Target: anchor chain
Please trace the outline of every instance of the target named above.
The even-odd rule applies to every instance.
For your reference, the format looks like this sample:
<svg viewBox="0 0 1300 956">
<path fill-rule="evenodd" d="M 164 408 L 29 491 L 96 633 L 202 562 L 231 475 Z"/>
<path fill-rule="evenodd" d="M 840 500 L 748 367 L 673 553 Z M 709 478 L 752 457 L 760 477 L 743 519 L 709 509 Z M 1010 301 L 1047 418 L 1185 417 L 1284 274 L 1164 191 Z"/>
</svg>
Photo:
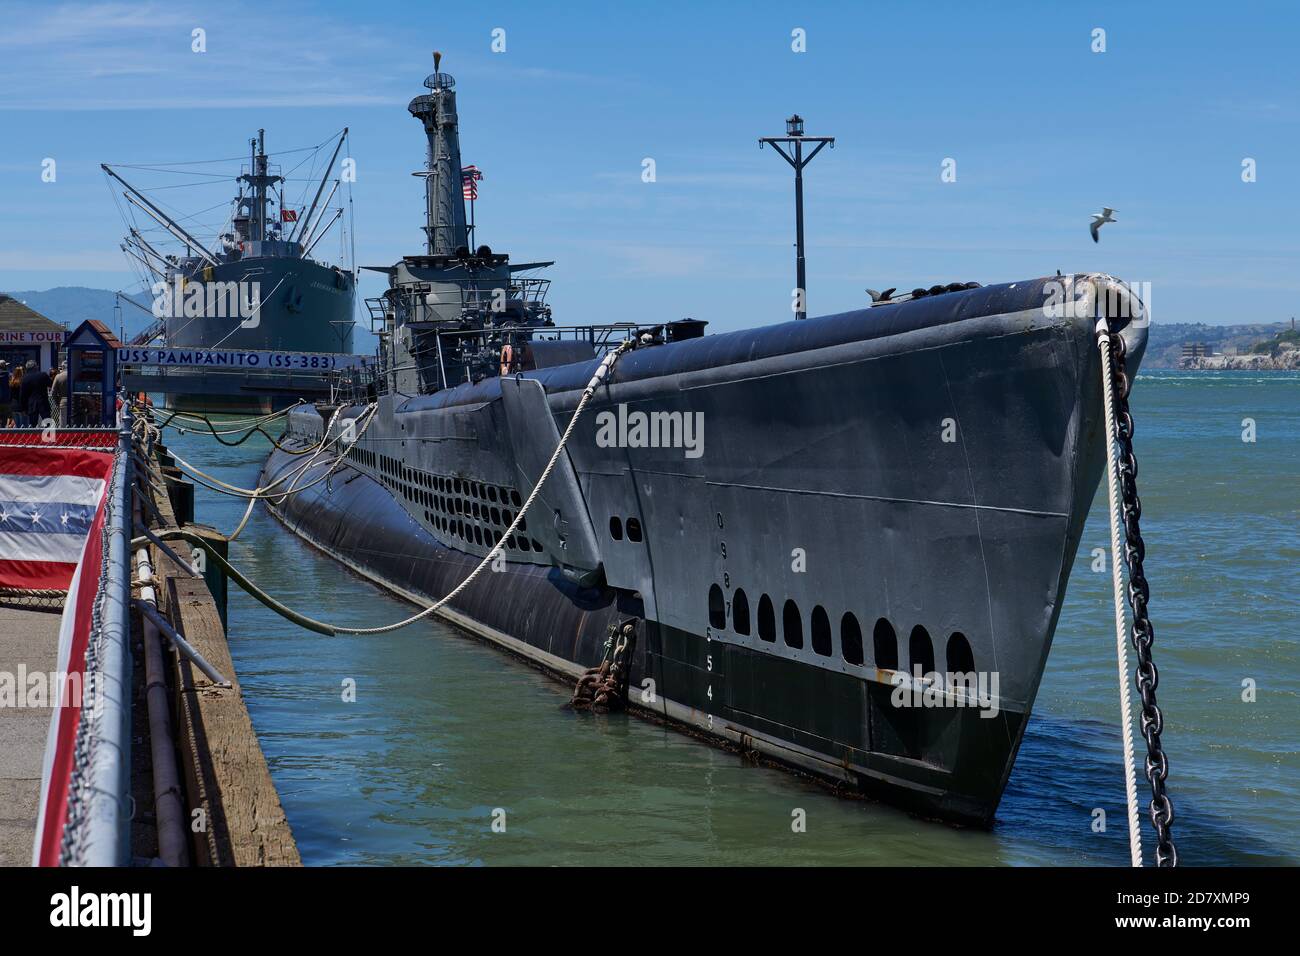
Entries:
<svg viewBox="0 0 1300 956">
<path fill-rule="evenodd" d="M 587 669 L 577 683 L 570 705 L 577 709 L 605 712 L 620 710 L 626 706 L 632 656 L 635 637 L 635 623 L 630 621 L 612 623 L 604 647 L 604 658 L 598 667 Z"/>
<path fill-rule="evenodd" d="M 1141 504 L 1136 485 L 1138 468 L 1133 446 L 1135 428 L 1128 401 L 1131 383 L 1125 364 L 1126 344 L 1118 333 L 1108 332 L 1111 348 L 1122 513 L 1125 536 L 1124 558 L 1128 571 L 1127 597 L 1132 614 L 1131 641 L 1137 655 L 1135 682 L 1141 697 L 1140 726 L 1148 751 L 1144 769 L 1152 794 L 1149 809 L 1157 840 L 1155 856 L 1157 866 L 1173 867 L 1177 865 L 1177 852 L 1170 833 L 1174 818 L 1174 808 L 1165 789 L 1169 762 L 1162 746 L 1163 714 L 1157 703 L 1158 672 L 1152 658 L 1154 628 L 1149 616 L 1149 585 L 1144 573 L 1145 544 L 1140 531 Z"/>
</svg>

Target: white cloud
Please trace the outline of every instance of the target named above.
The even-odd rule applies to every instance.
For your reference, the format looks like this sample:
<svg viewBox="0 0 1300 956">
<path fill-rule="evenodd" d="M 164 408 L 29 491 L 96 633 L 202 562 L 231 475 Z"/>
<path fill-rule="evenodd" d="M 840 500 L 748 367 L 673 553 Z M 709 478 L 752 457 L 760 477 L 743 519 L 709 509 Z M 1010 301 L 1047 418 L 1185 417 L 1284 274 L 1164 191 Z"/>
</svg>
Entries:
<svg viewBox="0 0 1300 956">
<path fill-rule="evenodd" d="M 406 100 L 396 91 L 386 92 L 389 77 L 369 63 L 385 61 L 380 52 L 388 47 L 388 38 L 350 22 L 334 21 L 303 8 L 301 17 L 312 25 L 287 37 L 280 31 L 254 28 L 266 15 L 265 7 L 94 3 L 76 3 L 47 7 L 34 18 L 11 4 L 0 4 L 0 17 L 9 23 L 24 20 L 24 27 L 0 34 L 0 88 L 5 90 L 3 108 L 19 110 L 86 110 L 191 109 L 215 105 L 225 107 L 395 104 Z M 191 32 L 198 27 L 206 31 L 207 53 L 193 53 Z M 276 16 L 291 21 L 299 17 L 291 9 L 281 9 Z"/>
</svg>

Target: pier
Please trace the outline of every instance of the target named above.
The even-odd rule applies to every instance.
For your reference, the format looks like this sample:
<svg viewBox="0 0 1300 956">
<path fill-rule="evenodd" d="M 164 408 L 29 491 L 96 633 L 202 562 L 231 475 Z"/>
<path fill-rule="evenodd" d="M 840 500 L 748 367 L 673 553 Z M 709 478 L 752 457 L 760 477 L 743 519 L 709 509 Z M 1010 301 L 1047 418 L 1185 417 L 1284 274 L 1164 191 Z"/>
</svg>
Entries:
<svg viewBox="0 0 1300 956">
<path fill-rule="evenodd" d="M 40 795 L 42 759 L 52 710 L 50 706 L 19 708 L 6 706 L 0 710 L 0 808 L 0 866 L 25 865 L 31 858 Z M 22 664 L 25 671 L 51 673 L 57 666 L 59 617 L 44 611 L 0 605 L 0 663 L 17 674 Z"/>
<path fill-rule="evenodd" d="M 193 486 L 181 479 L 162 444 L 146 440 L 128 415 L 120 429 L 11 429 L 0 431 L 0 535 L 6 543 L 0 568 L 0 865 L 295 866 L 301 861 L 248 713 L 227 641 L 224 577 L 178 544 L 169 546 L 160 535 L 184 529 L 224 551 L 223 535 L 193 522 Z"/>
</svg>

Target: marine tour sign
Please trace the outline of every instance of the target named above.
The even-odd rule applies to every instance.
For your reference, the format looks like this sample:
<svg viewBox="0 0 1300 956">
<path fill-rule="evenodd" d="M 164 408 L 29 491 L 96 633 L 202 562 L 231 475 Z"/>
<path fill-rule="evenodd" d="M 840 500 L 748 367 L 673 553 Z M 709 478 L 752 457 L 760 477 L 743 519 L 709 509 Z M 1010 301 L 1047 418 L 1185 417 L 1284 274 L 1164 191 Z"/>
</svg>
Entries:
<svg viewBox="0 0 1300 956">
<path fill-rule="evenodd" d="M 61 329 L 54 330 L 40 330 L 36 331 L 26 330 L 21 331 L 13 330 L 0 330 L 0 344 L 31 344 L 60 343 L 64 341 L 67 332 Z"/>
</svg>

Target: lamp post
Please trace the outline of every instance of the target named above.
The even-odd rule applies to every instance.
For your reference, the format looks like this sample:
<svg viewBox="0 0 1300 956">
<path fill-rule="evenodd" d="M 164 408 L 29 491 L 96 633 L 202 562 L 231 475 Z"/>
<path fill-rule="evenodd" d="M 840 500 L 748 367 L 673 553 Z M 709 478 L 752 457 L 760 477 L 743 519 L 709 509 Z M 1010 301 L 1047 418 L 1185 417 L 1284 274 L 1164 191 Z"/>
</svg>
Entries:
<svg viewBox="0 0 1300 956">
<path fill-rule="evenodd" d="M 803 217 L 803 187 L 802 170 L 828 143 L 834 148 L 834 137 L 816 137 L 804 135 L 804 120 L 796 113 L 786 121 L 787 135 L 783 137 L 764 137 L 759 139 L 760 150 L 765 144 L 770 144 L 795 170 L 796 235 L 796 263 L 797 283 L 796 292 L 798 296 L 796 319 L 801 321 L 807 317 L 806 302 L 806 284 Z M 803 153 L 803 143 L 817 144 L 806 157 Z M 785 144 L 792 149 L 790 153 L 780 145 Z"/>
</svg>

